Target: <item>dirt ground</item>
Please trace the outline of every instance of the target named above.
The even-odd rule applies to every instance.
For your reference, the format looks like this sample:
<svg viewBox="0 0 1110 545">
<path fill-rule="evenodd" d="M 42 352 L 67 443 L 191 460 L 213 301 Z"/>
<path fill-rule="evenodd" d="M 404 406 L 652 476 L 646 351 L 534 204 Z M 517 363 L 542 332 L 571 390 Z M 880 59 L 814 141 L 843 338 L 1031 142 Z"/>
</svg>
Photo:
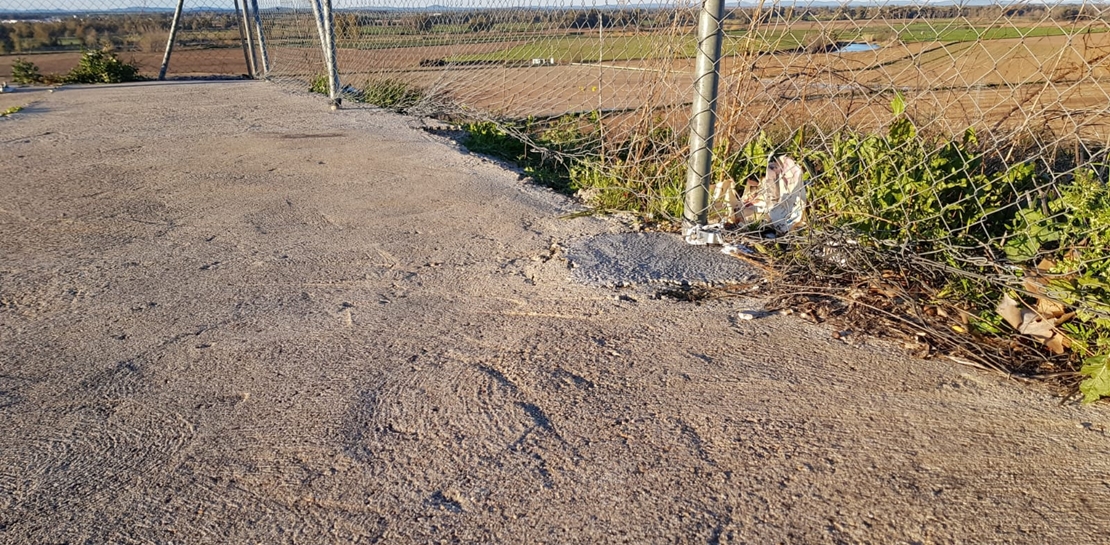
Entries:
<svg viewBox="0 0 1110 545">
<path fill-rule="evenodd" d="M 722 60 L 722 120 L 739 141 L 777 120 L 795 125 L 813 119 L 831 130 L 846 124 L 865 130 L 884 126 L 890 120 L 888 90 L 895 88 L 904 93 L 911 113 L 922 128 L 945 134 L 960 134 L 970 126 L 982 131 L 1048 125 L 1063 134 L 1080 134 L 1085 140 L 1104 141 L 1110 137 L 1105 106 L 1110 97 L 1107 86 L 1110 33 L 988 40 L 977 42 L 888 44 L 875 51 L 839 54 L 780 53 L 753 58 L 729 57 Z M 441 93 L 466 108 L 504 117 L 555 116 L 570 112 L 623 111 L 646 106 L 677 109 L 685 116 L 695 69 L 693 58 L 632 60 L 569 65 L 567 59 L 557 59 L 558 66 L 474 66 L 420 67 L 421 61 L 513 48 L 521 42 L 508 41 L 368 50 L 338 49 L 343 84 L 361 88 L 381 79 L 401 79 L 430 93 Z M 168 77 L 233 76 L 246 72 L 242 49 L 177 50 L 171 60 Z M 320 48 L 273 45 L 269 50 L 274 79 L 308 81 L 324 72 Z M 45 73 L 65 73 L 76 65 L 81 54 L 70 52 L 27 56 Z M 138 63 L 145 75 L 155 77 L 161 62 L 161 52 L 125 52 L 120 57 Z M 0 56 L 0 81 L 10 79 L 10 67 L 16 56 Z M 609 135 L 622 140 L 619 128 Z M 1045 83 L 1046 75 L 1057 83 Z"/>
<path fill-rule="evenodd" d="M 167 77 L 191 77 L 216 75 L 225 76 L 239 76 L 247 72 L 243 51 L 239 48 L 223 48 L 217 49 L 175 50 L 171 57 L 170 67 L 167 71 Z M 0 81 L 10 81 L 12 64 L 17 59 L 22 58 L 36 64 L 43 74 L 65 74 L 77 66 L 82 54 L 78 51 L 71 52 L 18 55 L 0 55 Z M 163 57 L 163 51 L 154 52 L 123 52 L 119 54 L 120 59 L 137 65 L 145 77 L 157 77 Z"/>
<path fill-rule="evenodd" d="M 348 543 L 506 542 L 511 543 L 1096 543 L 1110 533 L 1110 410 L 1065 404 L 1043 390 L 942 361 L 917 361 L 883 340 L 833 338 L 834 331 L 786 315 L 737 320 L 737 312 L 760 308 L 759 299 L 683 303 L 652 297 L 652 286 L 610 289 L 575 282 L 559 248 L 578 239 L 623 230 L 616 222 L 592 218 L 562 219 L 576 205 L 419 129 L 420 121 L 367 109 L 330 112 L 323 101 L 258 82 L 173 82 L 59 90 L 27 96 L 37 102 L 0 125 L 0 543 Z"/>
</svg>

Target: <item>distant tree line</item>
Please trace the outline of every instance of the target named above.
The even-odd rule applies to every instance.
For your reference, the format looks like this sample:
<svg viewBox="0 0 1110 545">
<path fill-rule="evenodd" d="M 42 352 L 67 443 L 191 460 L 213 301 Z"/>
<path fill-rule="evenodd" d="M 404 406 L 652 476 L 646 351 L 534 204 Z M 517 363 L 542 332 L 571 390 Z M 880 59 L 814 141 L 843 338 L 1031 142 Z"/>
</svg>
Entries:
<svg viewBox="0 0 1110 545">
<path fill-rule="evenodd" d="M 568 10 L 514 8 L 435 12 L 357 11 L 343 11 L 337 14 L 336 29 L 341 38 L 356 39 L 365 27 L 397 29 L 400 33 L 537 31 L 544 30 L 581 30 L 601 28 L 626 29 L 630 31 L 692 26 L 696 24 L 697 12 L 692 9 L 591 9 Z M 970 6 L 948 5 L 904 5 L 884 6 L 848 5 L 821 7 L 796 7 L 779 5 L 762 9 L 744 7 L 731 9 L 726 14 L 726 19 L 737 22 L 845 21 L 943 19 L 965 18 L 972 21 L 1004 22 L 1008 20 L 1032 22 L 1048 20 L 1066 22 L 1100 19 L 1110 14 L 1110 5 L 1063 5 L 1054 7 L 1032 3 L 1028 4 Z"/>
<path fill-rule="evenodd" d="M 139 15 L 76 15 L 50 20 L 26 20 L 10 23 L 0 24 L 0 54 L 17 54 L 27 52 L 86 48 L 93 49 L 109 45 L 119 49 L 145 49 L 164 46 L 164 42 L 159 43 L 168 33 L 172 20 L 171 14 L 152 13 Z M 235 13 L 199 12 L 182 16 L 180 29 L 186 31 L 219 31 L 237 28 Z"/>
<path fill-rule="evenodd" d="M 669 28 L 676 25 L 693 25 L 696 21 L 696 13 L 689 10 L 643 9 L 606 10 L 602 9 L 568 10 L 538 9 L 484 9 L 486 10 L 400 13 L 389 11 L 349 11 L 336 13 L 336 32 L 342 38 L 356 38 L 363 27 L 393 28 L 414 33 L 425 33 L 437 31 L 460 33 L 467 32 L 497 32 L 509 30 L 524 31 L 549 30 L 580 30 L 602 28 L 623 28 L 642 30 Z"/>
<path fill-rule="evenodd" d="M 884 6 L 848 5 L 821 7 L 807 7 L 775 6 L 758 10 L 754 8 L 737 8 L 729 11 L 725 18 L 749 22 L 754 19 L 762 21 L 771 20 L 830 21 L 841 20 L 866 21 L 875 20 L 953 19 L 958 18 L 986 21 L 1024 20 L 1030 22 L 1048 20 L 1063 22 L 1099 19 L 1110 15 L 1110 5 L 1089 4 L 1049 6 L 1036 3 L 1027 4 L 962 6 L 958 5 L 890 5 Z"/>
<path fill-rule="evenodd" d="M 403 12 L 383 10 L 342 10 L 336 14 L 336 30 L 340 39 L 357 39 L 369 28 L 388 28 L 399 34 L 452 33 L 512 33 L 554 31 L 583 31 L 600 28 L 636 31 L 691 27 L 696 24 L 697 12 L 692 9 L 512 9 L 447 10 L 443 12 Z M 861 21 L 950 19 L 957 18 L 995 22 L 1008 20 L 1074 22 L 1104 18 L 1110 13 L 1110 6 L 1089 4 L 1051 6 L 1030 4 L 968 6 L 950 5 L 892 5 L 884 6 L 846 5 L 823 7 L 795 7 L 779 5 L 763 9 L 737 8 L 728 11 L 725 18 L 735 24 L 805 21 Z M 171 16 L 168 12 L 118 15 L 73 15 L 51 20 L 29 20 L 0 24 L 0 54 L 66 49 L 96 48 L 108 45 L 121 49 L 153 50 L 162 46 L 171 23 Z M 236 29 L 237 17 L 233 12 L 186 12 L 182 20 L 182 30 L 193 33 L 194 46 L 232 45 L 237 38 L 223 31 Z M 0 13 L 0 20 L 15 15 Z M 272 18 L 284 17 L 277 12 Z"/>
</svg>

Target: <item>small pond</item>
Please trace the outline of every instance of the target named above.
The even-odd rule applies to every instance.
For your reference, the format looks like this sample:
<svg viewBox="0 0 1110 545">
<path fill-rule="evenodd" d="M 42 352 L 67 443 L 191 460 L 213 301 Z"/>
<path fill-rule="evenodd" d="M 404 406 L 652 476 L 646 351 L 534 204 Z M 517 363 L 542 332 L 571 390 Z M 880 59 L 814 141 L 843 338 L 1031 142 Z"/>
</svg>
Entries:
<svg viewBox="0 0 1110 545">
<path fill-rule="evenodd" d="M 860 42 L 851 42 L 838 47 L 836 51 L 838 53 L 850 53 L 871 51 L 881 49 L 880 45 L 872 43 Z"/>
</svg>

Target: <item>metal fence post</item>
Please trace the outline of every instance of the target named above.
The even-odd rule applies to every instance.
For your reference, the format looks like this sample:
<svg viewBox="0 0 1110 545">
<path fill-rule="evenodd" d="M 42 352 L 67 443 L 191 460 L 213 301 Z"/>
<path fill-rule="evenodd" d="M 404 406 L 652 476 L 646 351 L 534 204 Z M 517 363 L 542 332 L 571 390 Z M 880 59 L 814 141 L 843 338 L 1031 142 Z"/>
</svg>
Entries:
<svg viewBox="0 0 1110 545">
<path fill-rule="evenodd" d="M 261 72 L 263 76 L 268 75 L 270 71 L 270 65 L 267 47 L 263 30 L 262 23 L 257 0 L 251 0 L 251 5 L 253 12 L 253 16 L 255 24 L 258 47 L 261 59 Z"/>
<path fill-rule="evenodd" d="M 248 54 L 248 69 L 252 78 L 256 77 L 258 73 L 257 64 L 257 57 L 255 49 L 253 31 L 252 33 L 250 22 L 252 18 L 250 12 L 250 5 L 248 0 L 241 0 L 242 4 L 243 14 L 240 24 L 245 34 Z"/>
<path fill-rule="evenodd" d="M 724 12 L 724 0 L 705 0 L 699 14 L 694 89 L 689 135 L 690 151 L 686 181 L 683 220 L 683 231 L 687 242 L 691 244 L 704 244 L 717 242 L 717 237 L 700 229 L 707 224 L 709 204 L 709 190 L 712 174 L 713 151 L 719 80 L 719 67 L 722 44 L 722 32 L 721 23 Z"/>
<path fill-rule="evenodd" d="M 339 104 L 338 93 L 338 75 L 335 60 L 334 28 L 330 1 L 325 2 L 321 0 L 310 0 L 316 22 L 324 59 L 327 74 L 329 98 L 333 108 L 337 108 Z"/>
<path fill-rule="evenodd" d="M 164 80 L 166 75 L 171 56 L 183 9 L 184 0 L 178 0 L 175 10 L 167 43 L 159 73 L 158 80 Z"/>
<path fill-rule="evenodd" d="M 240 39 L 244 56 L 245 66 L 248 73 L 252 71 L 249 47 L 248 38 L 245 32 L 244 23 L 246 19 L 245 15 L 240 5 L 239 0 L 235 0 L 234 3 L 238 22 L 237 26 L 239 31 Z"/>
<path fill-rule="evenodd" d="M 341 99 L 339 95 L 340 87 L 336 57 L 337 57 L 337 50 L 335 40 L 334 13 L 333 15 L 332 0 L 322 0 L 322 12 L 323 22 L 327 39 L 326 61 L 329 74 L 329 97 L 332 108 L 335 109 L 339 107 L 341 103 Z"/>
</svg>

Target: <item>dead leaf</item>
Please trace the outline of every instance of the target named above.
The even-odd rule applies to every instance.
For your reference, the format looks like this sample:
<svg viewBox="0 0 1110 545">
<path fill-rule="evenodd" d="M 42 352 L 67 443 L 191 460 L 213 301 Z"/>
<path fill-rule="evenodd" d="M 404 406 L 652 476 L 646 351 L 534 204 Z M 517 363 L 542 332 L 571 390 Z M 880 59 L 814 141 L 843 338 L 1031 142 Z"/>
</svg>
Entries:
<svg viewBox="0 0 1110 545">
<path fill-rule="evenodd" d="M 1064 354 L 1066 347 L 1071 344 L 1065 336 L 1059 334 L 1055 334 L 1052 338 L 1045 342 L 1045 346 L 1054 354 L 1059 355 Z"/>
<path fill-rule="evenodd" d="M 1022 318 L 1021 309 L 1016 301 L 1008 295 L 1004 295 L 996 309 L 999 315 L 1002 316 L 1012 328 L 1019 329 L 1022 323 Z"/>
<path fill-rule="evenodd" d="M 1065 309 L 1064 305 L 1056 301 L 1047 298 L 1039 297 L 1037 300 L 1036 311 L 1043 317 L 1055 319 L 1061 316 L 1065 313 Z"/>
<path fill-rule="evenodd" d="M 1018 329 L 1021 333 L 1035 338 L 1043 342 L 1052 338 L 1055 334 L 1053 322 L 1045 319 L 1034 312 L 1023 308 L 1021 311 L 1022 322 Z"/>
<path fill-rule="evenodd" d="M 1036 295 L 1040 295 L 1044 293 L 1043 288 L 1044 290 L 1045 284 L 1038 278 L 1029 276 L 1023 279 L 1023 288 L 1030 293 Z"/>
</svg>

